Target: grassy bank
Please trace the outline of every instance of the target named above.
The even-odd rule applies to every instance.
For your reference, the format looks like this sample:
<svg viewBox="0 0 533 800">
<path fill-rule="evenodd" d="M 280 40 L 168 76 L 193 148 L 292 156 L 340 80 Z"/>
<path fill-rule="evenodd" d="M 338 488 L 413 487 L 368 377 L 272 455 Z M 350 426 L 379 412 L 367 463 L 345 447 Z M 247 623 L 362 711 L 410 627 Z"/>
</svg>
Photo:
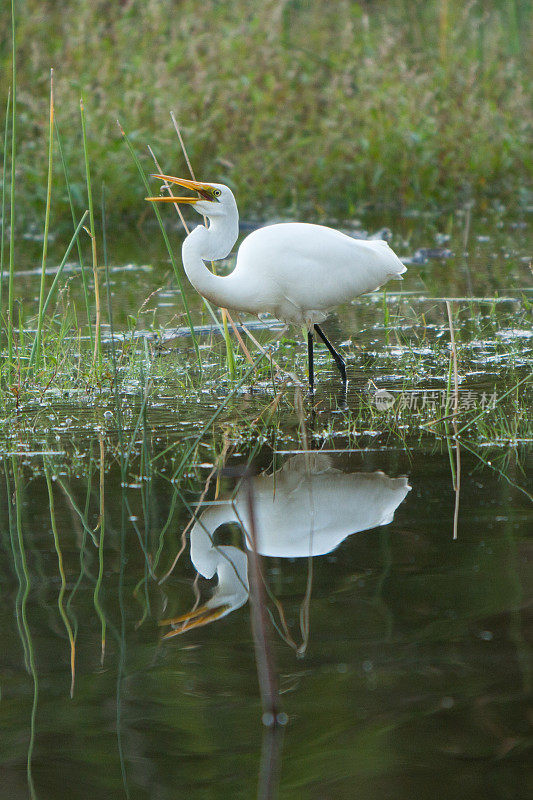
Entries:
<svg viewBox="0 0 533 800">
<path fill-rule="evenodd" d="M 90 126 L 89 146 L 95 187 L 106 179 L 109 212 L 115 219 L 144 214 L 144 189 L 125 150 L 115 121 L 119 118 L 141 151 L 150 142 L 166 170 L 186 170 L 168 112 L 173 109 L 183 130 L 193 163 L 201 177 L 226 181 L 236 189 L 243 215 L 298 211 L 318 218 L 326 214 L 347 215 L 362 204 L 415 206 L 455 205 L 473 197 L 489 204 L 493 198 L 515 203 L 523 199 L 531 121 L 527 113 L 528 31 L 531 26 L 530 2 L 519 0 L 462 3 L 455 0 L 320 3 L 301 0 L 236 0 L 231 3 L 159 0 L 155 1 L 53 3 L 19 0 L 17 4 L 18 119 L 17 208 L 21 227 L 37 208 L 41 216 L 46 194 L 49 68 L 55 68 L 56 112 L 71 173 L 72 194 L 81 198 L 85 185 L 85 169 L 78 117 L 79 97 L 83 94 Z M 10 17 L 7 3 L 0 14 L 2 32 L 0 96 L 6 98 L 11 80 Z M 54 214 L 70 217 L 65 191 L 54 194 Z M 60 171 L 52 179 L 60 186 Z"/>
</svg>

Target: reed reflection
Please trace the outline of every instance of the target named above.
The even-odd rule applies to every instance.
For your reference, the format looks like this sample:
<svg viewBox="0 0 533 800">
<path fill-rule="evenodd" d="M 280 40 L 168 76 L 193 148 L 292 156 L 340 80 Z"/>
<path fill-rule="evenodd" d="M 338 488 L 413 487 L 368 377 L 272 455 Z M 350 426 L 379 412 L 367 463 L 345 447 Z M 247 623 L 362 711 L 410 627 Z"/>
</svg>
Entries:
<svg viewBox="0 0 533 800">
<path fill-rule="evenodd" d="M 411 488 L 406 477 L 392 478 L 379 471 L 371 473 L 346 473 L 334 468 L 328 455 L 313 453 L 301 453 L 288 458 L 282 468 L 272 474 L 262 474 L 251 479 L 256 550 L 262 556 L 282 558 L 310 558 L 330 553 L 351 535 L 391 523 L 396 510 Z M 247 550 L 252 548 L 250 510 L 246 486 L 241 482 L 232 501 L 226 501 L 209 506 L 196 519 L 190 533 L 190 558 L 198 573 L 209 580 L 216 575 L 218 580 L 213 596 L 205 603 L 180 616 L 162 620 L 160 624 L 172 626 L 165 639 L 215 621 L 244 605 L 249 597 L 248 555 L 238 547 L 216 544 L 214 538 L 217 529 L 224 524 L 235 523 L 240 526 Z"/>
</svg>

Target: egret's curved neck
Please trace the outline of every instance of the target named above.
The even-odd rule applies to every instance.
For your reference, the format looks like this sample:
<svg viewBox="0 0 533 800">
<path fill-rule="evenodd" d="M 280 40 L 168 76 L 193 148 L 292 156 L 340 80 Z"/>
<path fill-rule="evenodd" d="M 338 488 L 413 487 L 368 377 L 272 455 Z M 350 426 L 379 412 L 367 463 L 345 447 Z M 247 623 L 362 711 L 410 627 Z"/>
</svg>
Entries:
<svg viewBox="0 0 533 800">
<path fill-rule="evenodd" d="M 191 530 L 190 536 L 191 560 L 197 570 L 206 578 L 212 578 L 220 561 L 220 555 L 213 541 L 213 536 L 218 527 L 226 523 L 239 521 L 230 502 L 207 507 L 197 519 Z"/>
<path fill-rule="evenodd" d="M 191 283 L 202 296 L 221 307 L 255 311 L 250 305 L 253 301 L 252 287 L 244 286 L 230 276 L 216 276 L 207 267 L 204 262 L 222 259 L 229 254 L 238 237 L 238 211 L 236 207 L 227 209 L 221 214 L 210 218 L 209 228 L 198 226 L 186 237 L 182 247 L 182 254 L 184 269 Z"/>
</svg>

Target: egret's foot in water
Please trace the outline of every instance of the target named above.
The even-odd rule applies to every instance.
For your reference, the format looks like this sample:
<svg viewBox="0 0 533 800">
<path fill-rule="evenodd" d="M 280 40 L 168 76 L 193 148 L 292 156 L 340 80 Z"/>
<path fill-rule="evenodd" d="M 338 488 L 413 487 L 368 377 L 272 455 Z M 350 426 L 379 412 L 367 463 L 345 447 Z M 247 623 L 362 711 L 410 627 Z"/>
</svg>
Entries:
<svg viewBox="0 0 533 800">
<path fill-rule="evenodd" d="M 343 409 L 347 408 L 347 385 L 348 384 L 344 383 L 338 395 L 337 400 L 337 407 Z"/>
</svg>

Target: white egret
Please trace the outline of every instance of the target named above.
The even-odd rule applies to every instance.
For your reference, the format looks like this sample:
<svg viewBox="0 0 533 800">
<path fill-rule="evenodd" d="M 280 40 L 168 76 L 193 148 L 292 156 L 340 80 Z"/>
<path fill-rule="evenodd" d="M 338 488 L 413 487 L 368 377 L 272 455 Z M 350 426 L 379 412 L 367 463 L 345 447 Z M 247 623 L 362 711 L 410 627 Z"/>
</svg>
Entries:
<svg viewBox="0 0 533 800">
<path fill-rule="evenodd" d="M 380 471 L 369 473 L 345 473 L 335 469 L 327 455 L 314 453 L 292 455 L 276 473 L 258 475 L 252 479 L 254 522 L 257 552 L 264 556 L 280 558 L 304 558 L 323 555 L 332 551 L 349 536 L 355 533 L 391 523 L 396 510 L 411 488 L 406 477 L 391 478 Z M 222 524 L 236 523 L 242 528 L 246 547 L 250 549 L 248 487 L 242 483 L 233 500 L 208 506 L 197 519 L 190 533 L 191 560 L 196 569 L 206 577 L 218 576 L 218 584 L 212 598 L 204 605 L 176 618 L 165 620 L 159 624 L 174 626 L 167 638 L 216 620 L 243 605 L 248 597 L 247 559 L 244 553 L 236 547 L 214 545 L 213 535 Z"/>
<path fill-rule="evenodd" d="M 189 280 L 202 296 L 221 307 L 257 314 L 267 312 L 287 323 L 295 323 L 307 329 L 310 390 L 314 385 L 313 350 L 313 330 L 320 337 L 330 352 L 340 372 L 344 387 L 347 381 L 345 362 L 319 326 L 333 307 L 380 287 L 391 278 L 400 279 L 406 268 L 385 241 L 355 239 L 329 227 L 309 223 L 293 222 L 269 225 L 254 231 L 245 238 L 239 249 L 234 270 L 228 276 L 217 276 L 210 271 L 204 262 L 226 258 L 237 240 L 239 229 L 239 216 L 234 194 L 223 184 L 202 182 L 158 174 L 152 177 L 196 191 L 201 197 L 180 197 L 162 196 L 145 198 L 153 202 L 187 203 L 209 220 L 209 228 L 199 225 L 185 239 L 182 249 L 183 264 Z"/>
</svg>

